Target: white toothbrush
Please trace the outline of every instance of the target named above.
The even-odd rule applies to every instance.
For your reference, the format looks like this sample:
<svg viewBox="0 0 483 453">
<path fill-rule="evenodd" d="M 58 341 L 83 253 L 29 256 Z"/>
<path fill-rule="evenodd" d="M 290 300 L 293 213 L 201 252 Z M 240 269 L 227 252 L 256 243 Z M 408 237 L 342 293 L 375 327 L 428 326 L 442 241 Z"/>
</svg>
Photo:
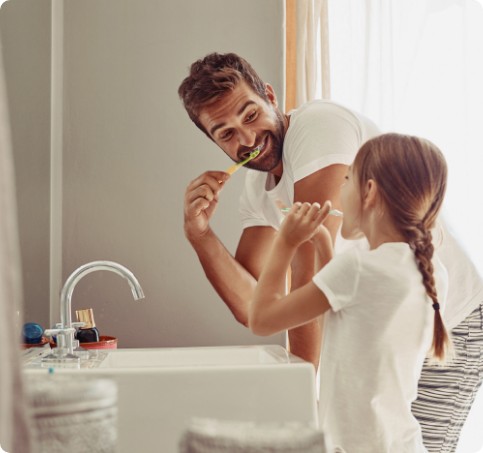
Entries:
<svg viewBox="0 0 483 453">
<path fill-rule="evenodd" d="M 337 209 L 331 209 L 328 214 L 334 216 L 338 217 L 342 217 L 343 216 L 343 212 Z M 283 207 L 282 209 L 281 207 L 281 212 L 285 214 L 289 212 L 291 208 L 287 207 Z"/>
</svg>

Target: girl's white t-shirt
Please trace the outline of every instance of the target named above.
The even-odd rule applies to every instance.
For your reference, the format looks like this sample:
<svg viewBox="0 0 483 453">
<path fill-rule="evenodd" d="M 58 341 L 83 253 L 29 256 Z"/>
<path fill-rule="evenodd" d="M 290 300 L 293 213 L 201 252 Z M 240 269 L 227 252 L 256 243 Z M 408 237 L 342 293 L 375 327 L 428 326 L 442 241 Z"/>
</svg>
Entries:
<svg viewBox="0 0 483 453">
<path fill-rule="evenodd" d="M 424 359 L 432 343 L 434 312 L 431 301 L 426 294 L 413 252 L 406 243 L 386 243 L 374 250 L 350 250 L 334 257 L 322 270 L 313 277 L 313 281 L 326 296 L 332 308 L 325 316 L 320 371 L 319 425 L 335 444 L 343 448 L 346 452 L 368 453 L 381 452 L 414 453 L 425 452 L 420 427 L 411 412 L 411 403 L 417 398 L 417 385 Z M 436 257 L 434 263 L 438 295 L 443 308 L 447 290 L 447 273 Z"/>
</svg>

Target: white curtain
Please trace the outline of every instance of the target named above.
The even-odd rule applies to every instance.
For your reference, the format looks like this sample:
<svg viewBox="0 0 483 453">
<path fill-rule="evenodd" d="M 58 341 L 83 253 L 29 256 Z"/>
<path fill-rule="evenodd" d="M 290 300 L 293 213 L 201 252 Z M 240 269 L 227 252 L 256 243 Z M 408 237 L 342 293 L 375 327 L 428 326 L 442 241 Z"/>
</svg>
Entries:
<svg viewBox="0 0 483 453">
<path fill-rule="evenodd" d="M 374 120 L 384 130 L 418 135 L 428 138 L 441 148 L 447 158 L 449 169 L 448 189 L 444 209 L 444 216 L 483 276 L 483 212 L 481 200 L 483 188 L 483 8 L 481 0 L 329 0 L 329 22 L 331 98 L 365 114 Z M 483 392 L 480 391 L 472 413 L 463 431 L 458 452 L 469 453 L 477 451 L 482 446 L 481 421 L 483 417 Z"/>
<path fill-rule="evenodd" d="M 29 427 L 25 400 L 23 394 L 23 390 L 20 357 L 20 337 L 19 326 L 21 322 L 21 275 L 19 245 L 17 229 L 14 176 L 9 127 L 7 101 L 4 80 L 4 70 L 0 44 L 0 446 L 10 453 L 27 453 L 31 452 Z"/>
<path fill-rule="evenodd" d="M 332 98 L 369 116 L 385 131 L 394 131 L 424 136 L 437 144 L 445 154 L 449 165 L 449 184 L 444 213 L 459 238 L 483 275 L 483 212 L 477 203 L 483 191 L 481 172 L 483 161 L 483 136 L 480 132 L 483 124 L 483 10 L 481 2 L 474 0 L 329 0 L 329 13 L 331 84 Z"/>
<path fill-rule="evenodd" d="M 296 97 L 295 102 L 297 106 L 321 96 L 327 98 L 330 96 L 329 51 L 327 32 L 327 0 L 296 0 Z"/>
</svg>

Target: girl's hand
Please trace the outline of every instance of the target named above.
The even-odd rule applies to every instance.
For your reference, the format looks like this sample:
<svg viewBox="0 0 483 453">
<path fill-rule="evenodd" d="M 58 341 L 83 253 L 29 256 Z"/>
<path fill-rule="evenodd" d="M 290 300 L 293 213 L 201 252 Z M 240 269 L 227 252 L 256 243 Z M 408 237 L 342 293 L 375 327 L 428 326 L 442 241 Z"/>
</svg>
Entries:
<svg viewBox="0 0 483 453">
<path fill-rule="evenodd" d="M 321 224 L 328 215 L 331 208 L 331 201 L 326 201 L 321 209 L 319 202 L 311 204 L 306 202 L 304 203 L 296 202 L 293 206 L 282 223 L 279 233 L 282 239 L 290 246 L 296 248 L 303 243 L 313 238 L 317 233 L 321 233 L 318 229 L 325 228 Z"/>
</svg>

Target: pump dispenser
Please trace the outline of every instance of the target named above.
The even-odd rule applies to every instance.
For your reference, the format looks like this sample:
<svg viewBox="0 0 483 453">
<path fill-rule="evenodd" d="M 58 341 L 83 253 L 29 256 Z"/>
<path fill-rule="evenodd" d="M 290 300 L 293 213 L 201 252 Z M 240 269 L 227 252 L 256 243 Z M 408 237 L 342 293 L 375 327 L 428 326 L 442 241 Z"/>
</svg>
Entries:
<svg viewBox="0 0 483 453">
<path fill-rule="evenodd" d="M 79 322 L 83 322 L 86 324 L 78 330 L 76 336 L 77 340 L 81 343 L 99 342 L 99 333 L 97 328 L 95 324 L 93 311 L 92 307 L 88 309 L 76 310 L 76 317 Z"/>
</svg>

